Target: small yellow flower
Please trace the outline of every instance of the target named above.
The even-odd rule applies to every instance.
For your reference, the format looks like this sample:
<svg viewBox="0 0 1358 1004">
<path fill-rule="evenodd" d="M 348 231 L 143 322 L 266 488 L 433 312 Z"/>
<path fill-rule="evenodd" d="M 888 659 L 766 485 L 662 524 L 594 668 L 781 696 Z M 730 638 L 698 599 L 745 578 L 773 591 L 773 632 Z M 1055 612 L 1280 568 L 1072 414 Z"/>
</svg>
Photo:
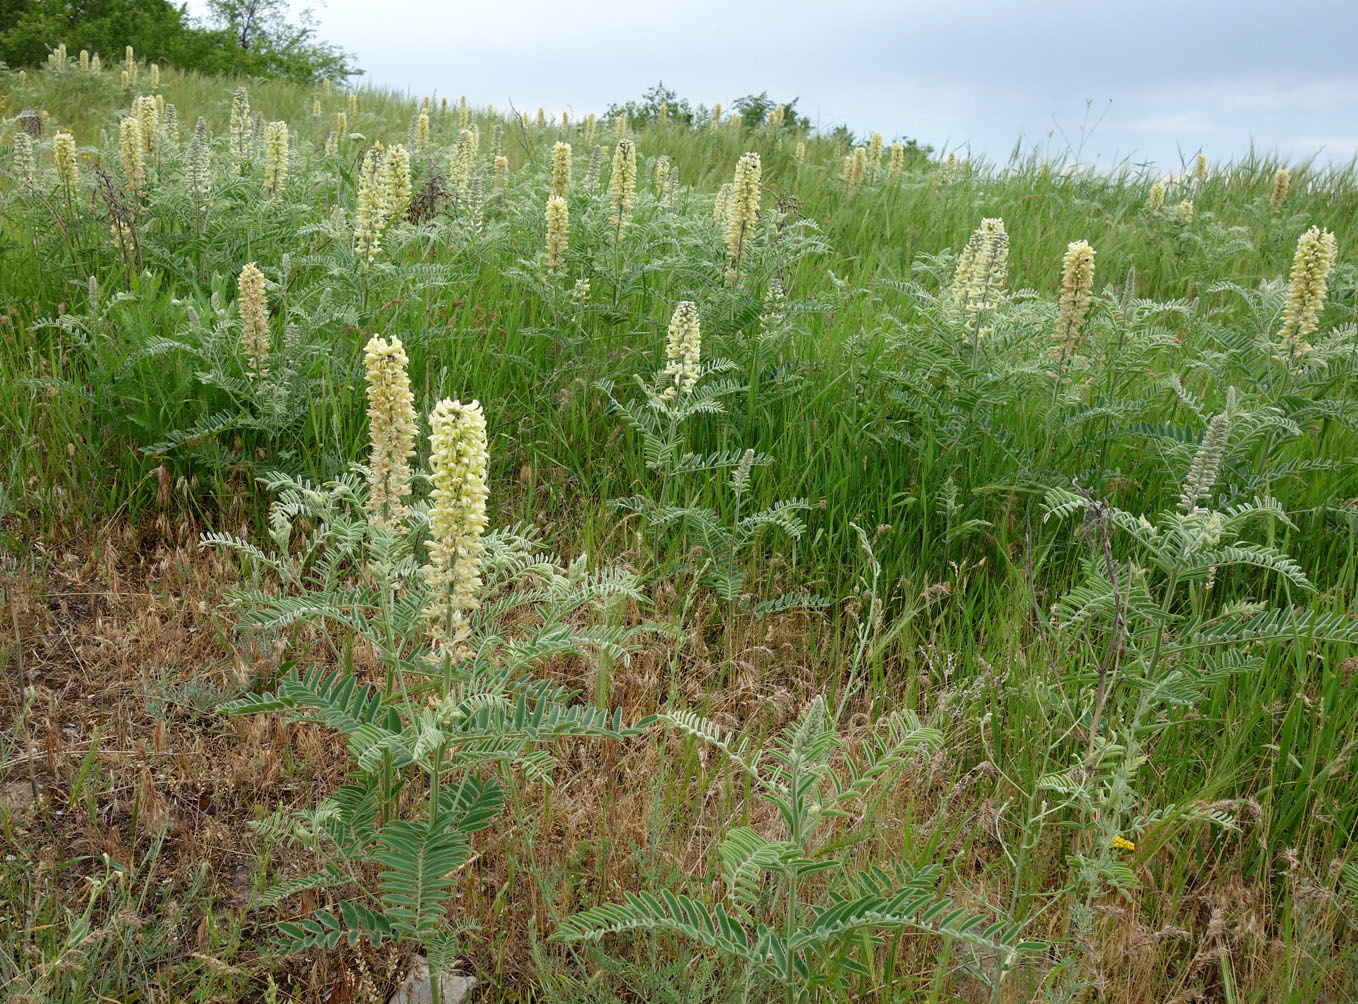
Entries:
<svg viewBox="0 0 1358 1004">
<path fill-rule="evenodd" d="M 1121 836 L 1117 836 L 1112 839 L 1111 845 L 1113 849 L 1124 851 L 1134 851 L 1136 847 L 1135 843 Z"/>
</svg>

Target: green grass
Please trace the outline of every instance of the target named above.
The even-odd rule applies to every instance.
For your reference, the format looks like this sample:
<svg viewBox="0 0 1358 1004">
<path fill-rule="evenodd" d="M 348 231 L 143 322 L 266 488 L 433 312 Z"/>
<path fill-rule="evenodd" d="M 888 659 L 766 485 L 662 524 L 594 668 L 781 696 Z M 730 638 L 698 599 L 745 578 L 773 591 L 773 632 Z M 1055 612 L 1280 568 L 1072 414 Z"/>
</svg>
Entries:
<svg viewBox="0 0 1358 1004">
<path fill-rule="evenodd" d="M 867 604 L 860 527 L 880 564 L 880 609 L 855 702 L 875 715 L 897 703 L 948 716 L 947 783 L 970 785 L 999 828 L 1028 826 L 1040 778 L 1069 764 L 1105 634 L 1054 630 L 1049 608 L 1079 581 L 1094 529 L 1042 522 L 1042 492 L 1077 481 L 1097 498 L 1150 519 L 1173 508 L 1202 432 L 1235 387 L 1245 405 L 1214 491 L 1221 506 L 1275 495 L 1296 528 L 1272 521 L 1262 533 L 1310 574 L 1315 593 L 1292 592 L 1264 572 L 1231 570 L 1193 603 L 1263 602 L 1352 616 L 1358 587 L 1355 389 L 1357 168 L 1291 164 L 1291 193 L 1278 213 L 1268 207 L 1277 162 L 1256 154 L 1169 182 L 1164 213 L 1145 209 L 1154 173 L 1133 164 L 1101 175 L 1058 162 L 970 163 L 955 175 L 922 158 L 847 192 L 837 170 L 846 149 L 814 136 L 797 164 L 792 134 L 649 126 L 640 132 L 637 217 L 617 247 L 607 237 L 610 124 L 599 123 L 605 175 L 597 193 L 582 190 L 590 149 L 579 126 L 542 128 L 477 112 L 485 222 L 470 229 L 465 206 L 389 235 L 374 266 L 357 264 L 335 206 L 353 215 L 358 164 L 368 141 L 405 142 L 416 105 L 398 94 L 362 89 L 338 155 L 321 152 L 346 95 L 249 80 L 250 105 L 298 135 L 284 200 L 268 199 L 257 160 L 232 173 L 225 144 L 234 82 L 166 69 L 161 91 L 178 110 L 180 136 L 150 165 L 134 260 L 117 253 L 93 178 L 96 163 L 120 181 L 116 126 L 135 95 L 79 71 L 0 76 L 7 111 L 38 107 L 50 115 L 34 187 L 9 173 L 16 121 L 0 131 L 0 519 L 14 555 L 115 524 L 190 519 L 200 528 L 263 528 L 267 504 L 252 477 L 270 466 L 324 478 L 363 458 L 368 448 L 360 355 L 371 332 L 402 337 L 421 414 L 443 396 L 480 399 L 490 424 L 492 526 L 527 519 L 549 528 L 560 552 L 623 557 L 650 579 L 663 614 L 705 638 L 714 701 L 763 629 L 744 620 L 738 633 L 675 566 L 687 547 L 675 534 L 644 539 L 606 500 L 658 490 L 635 435 L 619 422 L 597 380 L 632 398 L 631 376 L 662 367 L 665 328 L 675 302 L 691 298 L 702 310 L 704 358 L 729 358 L 744 391 L 685 429 L 695 453 L 754 448 L 772 459 L 754 474 L 751 505 L 807 498 L 808 530 L 796 543 L 769 534 L 746 564 L 755 600 L 803 587 L 831 597 L 791 691 L 844 688 Z M 1106 999 L 1154 999 L 1198 989 L 1226 1000 L 1310 999 L 1321 985 L 1342 986 L 1354 975 L 1354 904 L 1335 884 L 1358 818 L 1350 761 L 1358 736 L 1351 647 L 1300 636 L 1262 649 L 1259 668 L 1215 682 L 1192 707 L 1173 711 L 1135 784 L 1144 807 L 1222 803 L 1242 824 L 1235 832 L 1174 816 L 1140 842 L 1135 863 L 1146 874 L 1136 924 L 1199 930 L 1240 883 L 1261 895 L 1270 945 L 1229 928 L 1234 955 L 1194 968 L 1201 941 L 1167 942 L 1136 963 L 1109 961 L 1122 985 Z M 1069 933 L 1043 897 L 1065 883 L 1065 832 L 1089 823 L 1067 813 L 1037 842 L 1027 870 L 1013 868 L 968 815 L 939 814 L 913 794 L 872 839 L 927 856 L 948 849 L 951 885 L 1037 914 L 1056 940 Z M 1284 291 L 1256 289 L 1288 274 L 1297 237 L 1313 224 L 1335 232 L 1340 251 L 1316 345 L 1329 361 L 1296 374 L 1270 356 Z M 983 217 L 1002 216 L 1010 236 L 1009 307 L 976 344 L 942 310 L 954 256 Z M 232 342 L 236 274 L 252 260 L 269 276 L 280 374 L 267 400 L 250 390 Z M 712 198 L 747 149 L 761 153 L 765 184 L 759 246 L 738 284 L 729 283 Z M 1048 350 L 1063 252 L 1079 238 L 1096 248 L 1096 302 L 1079 357 L 1062 384 Z M 553 142 L 574 143 L 571 251 L 564 276 L 543 278 L 539 262 Z M 185 147 L 200 114 L 213 138 L 213 190 L 198 208 L 184 187 Z M 447 171 L 457 112 L 434 109 L 430 152 L 413 155 L 415 187 Z M 81 151 L 82 187 L 68 206 L 52 172 L 51 131 L 70 128 Z M 666 778 L 654 825 L 703 816 L 678 796 L 701 771 L 694 759 Z M 58 901 L 7 875 L 16 924 L 48 924 Z M 573 962 L 541 950 L 539 985 L 572 1000 Z M 789 319 L 763 334 L 764 295 L 775 273 L 789 293 Z M 687 500 L 730 514 L 731 496 L 717 479 L 695 479 Z M 654 197 L 650 167 L 663 154 L 677 167 L 681 190 L 664 202 Z M 236 418 L 224 431 L 150 450 L 221 411 Z M 502 123 L 510 171 L 503 187 L 490 172 L 491 134 Z M 947 1000 L 966 987 L 930 973 L 908 985 Z M 682 703 L 689 663 L 670 658 L 669 697 Z M 137 978 L 124 968 L 102 989 L 71 990 L 114 995 Z M 591 280 L 588 306 L 568 302 L 575 278 Z M 1181 198 L 1195 203 L 1191 224 L 1173 214 Z M 299 325 L 295 348 L 284 347 L 284 323 Z M 1117 693 L 1110 714 L 1126 712 L 1133 695 Z M 740 716 L 762 739 L 770 725 Z"/>
</svg>

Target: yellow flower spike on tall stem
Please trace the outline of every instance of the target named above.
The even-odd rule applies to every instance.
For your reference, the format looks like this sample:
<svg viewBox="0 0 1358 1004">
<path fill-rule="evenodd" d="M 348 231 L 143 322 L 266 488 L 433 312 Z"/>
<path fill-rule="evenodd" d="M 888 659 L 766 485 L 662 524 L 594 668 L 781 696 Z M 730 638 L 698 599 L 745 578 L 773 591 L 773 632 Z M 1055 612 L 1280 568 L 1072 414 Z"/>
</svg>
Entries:
<svg viewBox="0 0 1358 1004">
<path fill-rule="evenodd" d="M 320 117 L 322 110 L 321 102 L 319 98 L 313 98 L 311 110 L 312 117 Z"/>
<path fill-rule="evenodd" d="M 367 505 L 372 523 L 400 529 L 408 510 L 402 501 L 411 492 L 409 459 L 416 453 L 416 417 L 407 369 L 408 359 L 400 339 L 394 336 L 389 342 L 374 334 L 366 345 L 364 357 L 366 376 L 371 449 L 368 467 L 370 492 Z"/>
<path fill-rule="evenodd" d="M 347 104 L 348 116 L 356 116 L 357 112 L 357 95 L 351 92 L 348 96 Z"/>
<path fill-rule="evenodd" d="M 1279 168 L 1275 175 L 1273 188 L 1270 199 L 1270 209 L 1275 213 L 1280 210 L 1287 197 L 1290 184 L 1290 175 L 1287 168 Z"/>
<path fill-rule="evenodd" d="M 565 198 L 560 195 L 552 195 L 547 202 L 546 213 L 545 266 L 549 272 L 558 272 L 565 267 L 565 253 L 568 247 L 570 226 L 568 206 Z"/>
<path fill-rule="evenodd" d="M 460 96 L 458 107 L 458 127 L 460 131 L 468 128 L 470 124 L 470 112 L 466 97 L 466 95 Z"/>
<path fill-rule="evenodd" d="M 342 141 L 348 134 L 348 116 L 343 110 L 336 112 L 336 124 L 335 131 L 337 135 L 337 139 Z"/>
<path fill-rule="evenodd" d="M 570 143 L 559 141 L 554 144 L 552 163 L 552 181 L 551 186 L 552 194 L 556 196 L 563 196 L 569 193 L 572 174 L 572 148 Z"/>
<path fill-rule="evenodd" d="M 869 146 L 867 152 L 867 164 L 875 171 L 880 168 L 883 155 L 883 135 L 879 132 L 873 132 L 870 137 Z"/>
<path fill-rule="evenodd" d="M 30 188 L 36 185 L 36 159 L 31 136 L 25 131 L 21 129 L 14 134 L 14 166 L 15 172 L 21 181 Z"/>
<path fill-rule="evenodd" d="M 730 261 L 729 273 L 733 281 L 738 276 L 746 245 L 753 233 L 759 211 L 762 175 L 762 167 L 759 155 L 754 152 L 746 152 L 737 163 L 731 193 L 726 238 L 728 257 Z"/>
<path fill-rule="evenodd" d="M 584 139 L 586 145 L 592 144 L 594 140 L 597 126 L 597 118 L 595 113 L 590 113 L 585 120 Z"/>
<path fill-rule="evenodd" d="M 360 170 L 357 186 L 357 202 L 355 216 L 354 241 L 355 252 L 366 262 L 371 262 L 380 249 L 380 232 L 386 218 L 386 188 L 383 175 L 383 157 L 380 149 L 375 146 L 367 152 Z"/>
<path fill-rule="evenodd" d="M 657 123 L 662 126 L 666 124 L 667 120 L 667 102 L 662 102 L 659 107 L 657 113 Z"/>
<path fill-rule="evenodd" d="M 1288 359 L 1309 349 L 1306 338 L 1318 329 L 1320 316 L 1327 296 L 1328 278 L 1337 257 L 1337 241 L 1334 234 L 1313 225 L 1298 240 L 1290 280 L 1289 295 L 1283 315 L 1283 323 L 1278 336 Z"/>
<path fill-rule="evenodd" d="M 78 169 L 75 143 L 72 133 L 65 131 L 55 133 L 53 140 L 53 152 L 57 175 L 66 194 L 68 201 L 72 199 L 78 187 Z"/>
<path fill-rule="evenodd" d="M 547 124 L 547 119 L 545 109 L 540 105 L 537 111 L 536 122 L 538 129 L 545 128 Z"/>
<path fill-rule="evenodd" d="M 1204 154 L 1201 153 L 1197 155 L 1194 172 L 1194 179 L 1197 186 L 1203 185 L 1207 178 L 1208 163 Z"/>
<path fill-rule="evenodd" d="M 508 166 L 508 158 L 502 154 L 496 156 L 494 160 L 494 173 L 501 178 L 507 176 Z"/>
<path fill-rule="evenodd" d="M 1180 202 L 1176 210 L 1176 213 L 1179 220 L 1185 223 L 1191 223 L 1194 217 L 1195 210 L 1194 203 L 1190 200 L 1185 199 Z"/>
<path fill-rule="evenodd" d="M 430 415 L 431 504 L 429 511 L 431 538 L 428 545 L 429 562 L 422 569 L 431 597 L 425 612 L 436 648 L 446 659 L 464 658 L 467 635 L 466 616 L 479 607 L 480 571 L 483 549 L 482 537 L 487 526 L 486 504 L 488 499 L 486 422 L 480 403 L 443 399 Z"/>
<path fill-rule="evenodd" d="M 627 126 L 627 116 L 623 113 L 619 113 L 613 116 L 613 126 L 615 134 L 615 138 L 620 139 L 624 137 Z"/>
<path fill-rule="evenodd" d="M 150 66 L 150 84 L 153 90 L 160 87 L 160 72 L 158 63 L 152 63 Z"/>
<path fill-rule="evenodd" d="M 233 156 L 239 160 L 245 159 L 249 154 L 250 109 L 247 89 L 243 85 L 237 87 L 234 93 L 230 115 L 229 129 L 230 147 Z"/>
<path fill-rule="evenodd" d="M 661 381 L 667 384 L 661 395 L 666 400 L 674 400 L 679 397 L 685 397 L 693 391 L 701 375 L 701 338 L 699 316 L 696 304 L 691 301 L 681 301 L 676 307 L 669 325 L 666 347 L 666 365 L 661 374 Z"/>
<path fill-rule="evenodd" d="M 144 146 L 139 118 L 132 116 L 127 116 L 122 119 L 120 126 L 120 149 L 124 175 L 129 191 L 135 196 L 140 196 L 146 190 L 146 176 L 144 164 Z"/>
<path fill-rule="evenodd" d="M 121 89 L 126 90 L 130 87 L 131 79 L 128 71 L 124 69 L 121 73 L 120 83 Z M 22 76 L 24 75 L 24 71 L 20 71 Z"/>
<path fill-rule="evenodd" d="M 794 157 L 795 160 L 799 165 L 805 161 L 806 149 L 806 145 L 804 141 L 798 141 L 795 148 Z"/>
<path fill-rule="evenodd" d="M 430 114 L 426 111 L 421 111 L 416 119 L 415 144 L 417 152 L 422 152 L 428 148 L 430 136 Z"/>
<path fill-rule="evenodd" d="M 461 131 L 458 143 L 450 155 L 449 164 L 449 184 L 451 190 L 459 202 L 465 200 L 469 190 L 472 161 L 472 130 L 465 129 Z"/>
<path fill-rule="evenodd" d="M 723 113 L 723 106 L 721 102 L 716 102 L 714 105 L 712 117 L 712 123 L 714 129 L 719 126 L 721 122 Z"/>
<path fill-rule="evenodd" d="M 724 236 L 729 226 L 732 197 L 734 187 L 731 182 L 725 182 L 720 187 L 714 200 L 713 219 Z"/>
<path fill-rule="evenodd" d="M 899 142 L 894 142 L 891 147 L 888 169 L 888 175 L 893 177 L 902 173 L 904 164 L 904 158 L 905 148 L 903 143 Z"/>
<path fill-rule="evenodd" d="M 133 113 L 139 120 L 144 154 L 150 156 L 155 156 L 155 140 L 160 118 L 159 109 L 153 96 L 138 96 L 133 105 Z"/>
<path fill-rule="evenodd" d="M 738 134 L 740 133 L 743 125 L 743 116 L 739 111 L 731 114 L 729 121 L 732 131 Z"/>
<path fill-rule="evenodd" d="M 91 56 L 90 65 L 90 71 L 93 73 L 102 73 L 102 63 L 100 55 L 96 52 Z"/>
<path fill-rule="evenodd" d="M 199 116 L 189 148 L 188 154 L 187 175 L 190 188 L 200 200 L 210 189 L 210 155 L 205 118 Z"/>
<path fill-rule="evenodd" d="M 405 215 L 412 197 L 412 186 L 409 154 L 403 145 L 397 143 L 387 152 L 383 167 L 386 190 L 385 207 L 386 216 L 398 221 Z"/>
<path fill-rule="evenodd" d="M 323 93 L 328 96 L 331 92 L 331 80 L 327 78 L 322 81 L 322 85 Z"/>
<path fill-rule="evenodd" d="M 90 62 L 88 50 L 84 49 L 80 49 L 79 59 L 80 67 L 82 71 L 88 72 L 90 68 Z"/>
<path fill-rule="evenodd" d="M 1007 279 L 1008 238 L 1002 218 L 986 218 L 972 235 L 959 258 L 953 285 L 953 299 L 970 325 L 985 311 L 994 307 Z"/>
<path fill-rule="evenodd" d="M 561 128 L 564 130 L 568 129 L 570 124 L 569 110 L 563 110 L 561 114 Z"/>
<path fill-rule="evenodd" d="M 1156 213 L 1160 212 L 1163 208 L 1166 195 L 1166 189 L 1162 182 L 1157 181 L 1152 185 L 1148 196 L 1147 207 L 1151 212 Z"/>
<path fill-rule="evenodd" d="M 1063 360 L 1077 350 L 1092 297 L 1095 263 L 1095 252 L 1086 240 L 1069 243 L 1064 257 L 1055 336 L 1059 358 Z"/>
<path fill-rule="evenodd" d="M 671 162 L 669 156 L 663 155 L 657 158 L 653 170 L 653 185 L 658 197 L 663 197 L 667 192 Z"/>
<path fill-rule="evenodd" d="M 617 243 L 630 222 L 632 206 L 636 190 L 636 149 L 631 140 L 624 138 L 618 141 L 613 158 L 609 189 L 611 208 L 610 225 L 613 229 L 613 242 Z"/>
<path fill-rule="evenodd" d="M 253 377 L 268 377 L 267 362 L 271 347 L 271 340 L 265 290 L 265 278 L 254 262 L 248 264 L 241 270 L 238 280 L 239 299 L 238 308 L 242 324 L 240 344 L 242 353 L 246 357 L 248 371 Z"/>
<path fill-rule="evenodd" d="M 275 199 L 281 196 L 285 188 L 288 171 L 288 127 L 285 121 L 278 120 L 269 123 L 266 144 L 266 186 Z"/>
</svg>

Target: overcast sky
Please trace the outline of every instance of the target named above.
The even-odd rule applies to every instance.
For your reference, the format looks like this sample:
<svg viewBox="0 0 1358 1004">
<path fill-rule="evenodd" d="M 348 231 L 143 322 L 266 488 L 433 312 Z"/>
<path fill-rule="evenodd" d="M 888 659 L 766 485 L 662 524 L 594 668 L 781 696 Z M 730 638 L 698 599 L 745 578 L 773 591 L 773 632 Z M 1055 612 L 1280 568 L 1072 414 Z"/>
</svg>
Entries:
<svg viewBox="0 0 1358 1004">
<path fill-rule="evenodd" d="M 1314 155 L 1347 161 L 1358 153 L 1358 0 L 1067 2 L 1043 0 L 835 0 L 619 2 L 615 0 L 330 0 L 314 7 L 322 36 L 355 54 L 369 84 L 469 99 L 473 104 L 602 112 L 609 102 L 635 97 L 659 79 L 696 105 L 766 90 L 777 101 L 798 97 L 798 109 L 823 128 L 843 123 L 861 135 L 871 130 L 1005 159 L 1017 141 L 1058 152 L 1081 146 L 1081 121 L 1103 119 L 1084 142 L 1081 160 L 1105 164 L 1125 157 L 1171 168 L 1200 151 L 1224 160 L 1254 147 L 1296 159 Z"/>
</svg>

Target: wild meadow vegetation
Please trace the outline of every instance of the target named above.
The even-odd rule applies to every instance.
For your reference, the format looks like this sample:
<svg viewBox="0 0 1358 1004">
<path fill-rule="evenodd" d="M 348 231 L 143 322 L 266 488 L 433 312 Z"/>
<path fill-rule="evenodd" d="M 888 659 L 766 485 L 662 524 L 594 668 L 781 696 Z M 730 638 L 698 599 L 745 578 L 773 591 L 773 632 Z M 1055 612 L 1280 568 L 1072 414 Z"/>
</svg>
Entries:
<svg viewBox="0 0 1358 1004">
<path fill-rule="evenodd" d="M 46 66 L 0 75 L 0 511 L 6 580 L 0 794 L 0 984 L 20 1001 L 382 1001 L 421 956 L 434 971 L 475 973 L 484 999 L 515 1001 L 1339 1001 L 1358 987 L 1358 617 L 1358 291 L 1355 168 L 1196 156 L 1172 174 L 1128 164 L 1104 172 L 1033 155 L 998 165 L 872 137 L 821 136 L 767 101 L 730 109 L 632 101 L 609 118 L 190 72 L 59 49 Z"/>
</svg>

